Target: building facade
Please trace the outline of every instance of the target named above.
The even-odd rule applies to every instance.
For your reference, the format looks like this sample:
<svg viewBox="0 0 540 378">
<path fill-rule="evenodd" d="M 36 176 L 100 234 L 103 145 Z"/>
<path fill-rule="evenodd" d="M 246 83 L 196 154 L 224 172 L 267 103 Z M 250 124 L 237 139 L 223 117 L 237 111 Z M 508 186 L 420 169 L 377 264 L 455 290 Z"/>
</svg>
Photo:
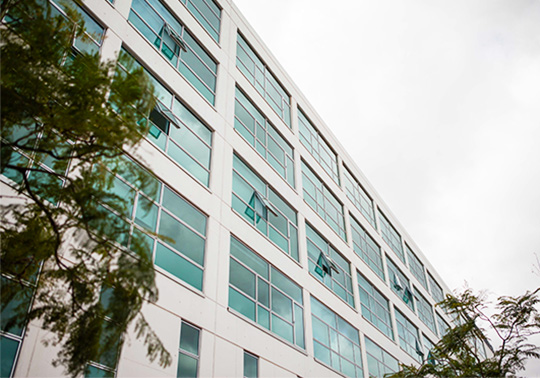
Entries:
<svg viewBox="0 0 540 378">
<path fill-rule="evenodd" d="M 99 52 L 104 59 L 118 60 L 117 70 L 126 71 L 141 66 L 148 72 L 158 95 L 158 102 L 149 117 L 153 127 L 138 149 L 129 153 L 133 160 L 145 165 L 158 182 L 158 195 L 150 199 L 125 178 L 119 177 L 118 182 L 134 192 L 132 227 L 168 236 L 168 241 L 150 238 L 160 299 L 143 307 L 145 315 L 173 357 L 173 364 L 165 369 L 147 360 L 144 345 L 130 333 L 112 359 L 89 363 L 91 376 L 143 377 L 379 377 L 398 369 L 398 362 L 409 364 L 428 358 L 429 350 L 449 326 L 451 319 L 434 306 L 448 292 L 448 288 L 346 152 L 230 0 L 87 0 L 79 7 L 93 36 L 90 42 L 75 41 L 74 49 Z M 23 377 L 63 375 L 62 368 L 51 365 L 58 351 L 41 343 L 46 334 L 33 322 L 24 329 L 2 329 L 2 375 Z M 153 202 L 152 213 L 140 214 L 137 210 L 145 200 Z M 9 190 L 10 178 L 2 176 L 3 190 Z M 62 6 L 52 3 L 62 14 Z"/>
</svg>

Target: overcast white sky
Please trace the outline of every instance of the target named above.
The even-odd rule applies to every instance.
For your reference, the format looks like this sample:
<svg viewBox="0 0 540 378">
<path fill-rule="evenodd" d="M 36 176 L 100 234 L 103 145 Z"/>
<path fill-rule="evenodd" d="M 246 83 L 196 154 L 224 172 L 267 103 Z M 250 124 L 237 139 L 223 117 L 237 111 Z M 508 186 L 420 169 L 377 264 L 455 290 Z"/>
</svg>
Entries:
<svg viewBox="0 0 540 378">
<path fill-rule="evenodd" d="M 497 295 L 516 295 L 540 286 L 540 273 L 532 274 L 536 254 L 540 257 L 540 0 L 383 0 L 234 0 L 239 8 L 352 157 L 449 286 L 460 289 L 466 281 L 470 287 Z M 540 376 L 539 360 L 528 365 L 526 376 Z"/>
</svg>

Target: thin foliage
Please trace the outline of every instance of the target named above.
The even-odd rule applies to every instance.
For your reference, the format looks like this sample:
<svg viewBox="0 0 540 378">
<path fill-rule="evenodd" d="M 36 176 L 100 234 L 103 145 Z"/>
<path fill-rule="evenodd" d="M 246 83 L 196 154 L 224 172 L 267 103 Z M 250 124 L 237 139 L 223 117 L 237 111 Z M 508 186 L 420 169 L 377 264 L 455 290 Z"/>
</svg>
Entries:
<svg viewBox="0 0 540 378">
<path fill-rule="evenodd" d="M 128 177 L 139 189 L 151 194 L 157 190 L 156 179 L 127 157 L 125 151 L 135 148 L 147 132 L 147 124 L 139 121 L 152 109 L 154 102 L 152 86 L 142 70 L 134 70 L 130 75 L 114 75 L 115 62 L 102 62 L 98 55 L 74 50 L 74 40 L 87 41 L 83 18 L 72 4 L 63 4 L 64 14 L 60 14 L 46 1 L 34 0 L 14 1 L 1 1 L 2 27 L 1 56 L 1 172 L 9 181 L 13 191 L 3 191 L 1 205 L 2 309 L 9 308 L 9 318 L 2 319 L 3 330 L 24 326 L 28 321 L 39 319 L 41 327 L 53 333 L 51 343 L 61 345 L 61 350 L 55 363 L 63 366 L 70 376 L 83 374 L 89 361 L 114 361 L 128 326 L 135 320 L 137 335 L 146 343 L 149 357 L 164 366 L 171 364 L 171 357 L 140 311 L 144 302 L 158 300 L 153 265 L 148 253 L 149 247 L 142 232 L 133 232 L 121 217 L 129 211 L 129 201 L 114 190 L 115 176 Z"/>
</svg>

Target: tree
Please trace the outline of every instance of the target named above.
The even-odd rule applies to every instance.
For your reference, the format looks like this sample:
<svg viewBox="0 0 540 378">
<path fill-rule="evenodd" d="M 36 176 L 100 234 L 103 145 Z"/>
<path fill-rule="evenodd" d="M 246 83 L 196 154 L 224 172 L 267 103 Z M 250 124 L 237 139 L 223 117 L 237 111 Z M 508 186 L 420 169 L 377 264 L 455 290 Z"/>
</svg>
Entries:
<svg viewBox="0 0 540 378">
<path fill-rule="evenodd" d="M 395 378 L 405 378 L 434 376 L 439 377 L 501 377 L 514 375 L 525 367 L 525 363 L 528 358 L 540 358 L 540 347 L 527 342 L 528 337 L 540 333 L 539 288 L 532 292 L 527 291 L 524 295 L 514 297 L 500 296 L 494 307 L 499 311 L 490 317 L 486 313 L 487 305 L 485 299 L 475 294 L 469 289 L 456 296 L 447 295 L 444 301 L 438 304 L 448 313 L 458 320 L 456 325 L 447 332 L 429 353 L 427 357 L 420 366 L 408 365 L 401 365 L 402 370 L 388 377 Z M 497 336 L 500 346 L 489 356 L 484 355 L 481 343 L 490 345 L 486 332 L 488 328 Z M 487 329 L 483 329 L 482 325 L 486 325 Z"/>
<path fill-rule="evenodd" d="M 153 89 L 144 71 L 135 69 L 130 73 L 115 72 L 115 62 L 101 62 L 85 27 L 85 16 L 77 11 L 78 5 L 66 2 L 59 9 L 44 0 L 2 1 L 1 82 L 1 171 L 14 190 L 1 193 L 1 215 L 2 331 L 21 329 L 29 320 L 38 320 L 42 328 L 55 334 L 49 342 L 62 347 L 55 364 L 62 364 L 71 376 L 89 372 L 88 361 L 115 364 L 120 343 L 129 325 L 134 322 L 137 336 L 144 340 L 149 358 L 165 366 L 171 363 L 171 356 L 151 329 L 140 311 L 144 302 L 158 300 L 154 271 L 144 232 L 124 221 L 130 210 L 129 193 L 122 190 L 118 176 L 123 177 L 151 196 L 156 189 L 156 179 L 125 154 L 136 147 L 148 130 L 146 117 L 154 105 Z"/>
</svg>

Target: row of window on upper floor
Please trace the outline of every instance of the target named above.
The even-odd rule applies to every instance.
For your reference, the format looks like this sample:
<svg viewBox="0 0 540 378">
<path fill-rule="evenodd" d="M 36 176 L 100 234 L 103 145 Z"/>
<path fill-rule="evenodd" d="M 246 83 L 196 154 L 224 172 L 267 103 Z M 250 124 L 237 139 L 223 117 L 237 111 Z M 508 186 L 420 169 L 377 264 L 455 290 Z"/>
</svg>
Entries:
<svg viewBox="0 0 540 378">
<path fill-rule="evenodd" d="M 166 88 L 150 74 L 158 99 L 157 106 L 143 121 L 151 123 L 149 138 L 158 146 L 202 183 L 208 185 L 209 179 L 212 131 L 207 127 Z M 243 211 L 244 218 L 247 214 L 256 228 L 265 234 L 284 251 L 298 261 L 296 218 L 296 211 L 289 206 L 255 173 L 247 174 L 248 168 L 239 160 L 235 161 L 235 190 L 233 190 L 233 208 L 247 205 L 251 213 Z M 293 149 L 238 88 L 236 98 L 235 127 L 256 149 L 289 183 L 294 182 Z M 346 240 L 343 207 L 313 171 L 304 163 L 302 168 L 304 185 L 304 199 L 342 238 Z M 382 261 L 380 249 L 370 236 L 352 217 L 351 226 L 353 237 L 353 248 L 368 265 L 383 279 Z M 117 74 L 125 74 L 141 66 L 127 51 L 122 50 L 119 59 Z M 427 288 L 422 264 L 408 248 L 410 265 L 414 276 Z M 437 300 L 442 300 L 442 291 L 429 274 L 432 294 Z M 342 293 L 341 297 L 349 303 L 353 299 L 350 291 L 346 294 L 335 288 Z M 91 24 L 92 19 L 87 16 L 87 22 L 95 33 L 98 24 Z M 245 167 L 239 175 L 241 165 Z M 155 231 L 155 223 L 150 230 Z M 338 260 L 337 254 L 332 258 Z M 77 48 L 77 39 L 74 44 Z"/>
<path fill-rule="evenodd" d="M 157 105 L 150 114 L 140 121 L 150 122 L 150 131 L 147 137 L 204 185 L 209 185 L 212 131 L 205 125 L 170 91 L 149 73 L 157 98 Z M 242 201 L 252 207 L 254 226 L 270 238 L 284 251 L 298 261 L 296 218 L 296 211 L 289 206 L 253 172 L 249 175 L 245 173 L 243 179 L 237 170 L 234 175 L 237 190 L 233 198 L 233 208 Z M 239 132 L 289 184 L 294 185 L 293 149 L 241 90 L 236 88 L 235 127 Z M 304 162 L 302 168 L 305 200 L 342 238 L 346 239 L 343 205 L 339 202 L 322 181 Z M 368 265 L 384 280 L 380 248 L 358 222 L 351 217 L 353 248 Z M 319 161 L 326 161 L 330 150 L 309 122 L 300 111 L 299 116 L 303 143 L 320 146 L 309 150 L 313 155 L 320 157 Z M 347 195 L 358 200 L 356 204 L 360 210 L 370 208 L 373 213 L 373 203 L 352 176 L 347 173 L 345 181 L 356 185 L 347 185 Z M 395 252 L 401 245 L 401 240 L 397 243 L 399 235 L 383 214 L 379 212 L 382 235 Z M 143 66 L 126 51 L 122 49 L 119 59 L 117 74 L 128 74 L 132 70 Z M 426 290 L 427 286 L 423 265 L 407 245 L 410 270 Z M 432 296 L 438 301 L 442 300 L 442 289 L 428 273 Z M 91 23 L 92 19 L 86 16 L 90 29 L 96 33 L 99 25 Z M 268 211 L 268 203 L 278 203 L 269 209 L 277 208 L 282 212 Z M 260 181 L 258 189 L 253 190 L 256 181 Z M 368 217 L 372 224 L 373 217 Z M 404 261 L 402 252 L 399 256 Z M 135 1 L 132 6 L 138 7 Z"/>
</svg>

